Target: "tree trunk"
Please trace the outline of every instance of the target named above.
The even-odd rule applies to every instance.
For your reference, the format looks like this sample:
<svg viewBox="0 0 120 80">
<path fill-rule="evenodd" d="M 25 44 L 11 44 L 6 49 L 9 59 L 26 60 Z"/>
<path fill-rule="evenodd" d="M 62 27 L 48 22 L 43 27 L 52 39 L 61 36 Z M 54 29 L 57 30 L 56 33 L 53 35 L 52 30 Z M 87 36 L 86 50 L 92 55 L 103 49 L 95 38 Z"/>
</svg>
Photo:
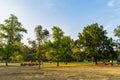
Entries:
<svg viewBox="0 0 120 80">
<path fill-rule="evenodd" d="M 6 56 L 6 60 L 5 65 L 8 66 L 8 53 Z"/>
<path fill-rule="evenodd" d="M 57 67 L 59 67 L 59 59 L 57 62 Z"/>
<path fill-rule="evenodd" d="M 6 60 L 6 66 L 8 66 L 8 60 Z"/>
<path fill-rule="evenodd" d="M 66 66 L 68 63 L 66 60 L 65 62 Z"/>
<path fill-rule="evenodd" d="M 113 63 L 113 58 L 112 60 L 112 65 Z"/>
<path fill-rule="evenodd" d="M 40 68 L 40 60 L 39 62 L 39 70 Z"/>
<path fill-rule="evenodd" d="M 99 64 L 97 63 L 97 59 L 98 58 L 94 57 L 95 65 Z"/>
<path fill-rule="evenodd" d="M 39 68 L 40 70 L 40 64 L 41 66 L 40 59 L 40 55 L 39 53 L 38 58 Z"/>
<path fill-rule="evenodd" d="M 79 57 L 77 55 L 77 62 L 79 62 Z"/>
<path fill-rule="evenodd" d="M 68 60 L 67 62 L 67 58 L 66 56 L 65 63 L 67 66 Z"/>
</svg>

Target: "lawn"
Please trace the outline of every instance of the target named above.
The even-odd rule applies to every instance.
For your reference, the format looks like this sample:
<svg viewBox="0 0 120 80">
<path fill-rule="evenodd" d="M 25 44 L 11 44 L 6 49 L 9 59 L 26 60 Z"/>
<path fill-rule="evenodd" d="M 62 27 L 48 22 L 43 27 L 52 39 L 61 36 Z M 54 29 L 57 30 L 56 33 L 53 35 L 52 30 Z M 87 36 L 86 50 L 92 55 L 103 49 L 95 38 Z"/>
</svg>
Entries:
<svg viewBox="0 0 120 80">
<path fill-rule="evenodd" d="M 63 63 L 65 62 L 60 62 L 59 65 L 59 67 L 71 67 L 84 66 L 88 66 L 86 65 L 91 66 L 95 64 L 92 62 L 71 62 L 67 64 Z M 50 62 L 45 62 L 43 66 L 44 67 L 56 67 L 57 65 L 57 63 L 56 62 L 48 63 Z"/>
<path fill-rule="evenodd" d="M 60 67 L 56 67 L 56 63 L 51 63 L 53 64 L 48 63 L 44 63 L 39 71 L 38 66 L 21 66 L 17 63 L 11 63 L 10 66 L 6 67 L 2 66 L 0 68 L 0 80 L 120 80 L 120 67 L 118 66 L 96 66 L 92 63 L 68 63 L 66 66 L 64 63 L 60 63 Z"/>
</svg>

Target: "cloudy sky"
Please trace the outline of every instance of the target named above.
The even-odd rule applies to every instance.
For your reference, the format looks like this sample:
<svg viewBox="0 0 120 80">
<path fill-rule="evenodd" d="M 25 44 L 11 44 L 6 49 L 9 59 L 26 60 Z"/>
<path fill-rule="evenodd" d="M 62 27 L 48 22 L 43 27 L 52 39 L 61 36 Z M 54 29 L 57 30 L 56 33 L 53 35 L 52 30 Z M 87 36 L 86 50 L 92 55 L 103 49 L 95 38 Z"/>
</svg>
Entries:
<svg viewBox="0 0 120 80">
<path fill-rule="evenodd" d="M 28 34 L 24 34 L 23 42 L 26 43 L 27 43 L 27 38 L 30 38 L 35 39 L 35 37 L 34 28 L 38 25 L 42 25 L 45 30 L 46 27 L 49 31 L 54 26 L 58 26 L 64 30 L 65 34 L 70 36 L 74 39 L 77 39 L 77 36 L 79 32 L 82 32 L 83 28 L 86 26 L 96 22 L 100 25 L 103 25 L 105 30 L 107 30 L 108 34 L 109 37 L 113 37 L 115 39 L 113 32 L 114 29 L 119 25 L 120 25 L 120 0 L 0 0 L 0 23 L 4 23 L 4 20 L 8 18 L 11 15 L 9 14 L 13 14 L 17 16 L 19 20 L 28 31 Z"/>
</svg>

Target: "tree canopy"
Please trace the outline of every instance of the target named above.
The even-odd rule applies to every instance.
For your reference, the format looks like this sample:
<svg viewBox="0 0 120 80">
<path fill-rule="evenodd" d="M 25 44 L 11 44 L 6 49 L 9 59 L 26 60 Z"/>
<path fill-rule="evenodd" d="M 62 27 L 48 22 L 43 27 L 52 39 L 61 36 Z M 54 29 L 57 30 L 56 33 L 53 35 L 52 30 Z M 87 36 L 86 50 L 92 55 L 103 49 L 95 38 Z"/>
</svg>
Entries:
<svg viewBox="0 0 120 80">
<path fill-rule="evenodd" d="M 42 61 L 53 61 L 57 62 L 57 66 L 59 66 L 59 62 L 65 62 L 66 64 L 71 61 L 85 61 L 83 60 L 94 61 L 96 65 L 98 61 L 101 61 L 108 62 L 111 60 L 117 60 L 119 57 L 118 51 L 120 51 L 119 47 L 115 47 L 118 46 L 120 46 L 119 43 L 115 42 L 113 39 L 108 37 L 107 35 L 107 31 L 103 29 L 105 28 L 104 27 L 95 23 L 84 27 L 83 32 L 78 33 L 78 39 L 75 40 L 70 37 L 72 36 L 65 35 L 63 30 L 59 27 L 57 26 L 53 26 L 52 29 L 52 35 L 51 33 L 52 38 L 53 39 L 49 38 L 50 34 L 48 30 L 43 28 L 41 25 L 36 26 L 34 30 L 35 31 L 36 39 L 33 40 L 29 39 L 28 40 L 29 45 L 25 45 L 25 44 L 21 42 L 21 40 L 23 37 L 23 33 L 27 33 L 27 31 L 18 20 L 18 19 L 15 15 L 11 14 L 9 18 L 5 20 L 5 22 L 4 24 L 0 24 L 0 60 L 5 60 L 7 66 L 9 61 L 34 61 L 38 60 L 39 64 L 39 69 Z M 120 37 L 120 26 L 116 26 L 118 27 L 114 30 L 115 36 Z"/>
<path fill-rule="evenodd" d="M 114 30 L 115 36 L 116 36 L 120 37 L 120 26 L 117 26 L 116 30 L 115 28 Z"/>
<path fill-rule="evenodd" d="M 110 53 L 109 52 L 105 53 L 106 50 L 109 50 L 110 52 L 114 51 L 113 48 L 113 46 L 110 46 L 109 38 L 105 35 L 108 33 L 104 30 L 103 31 L 103 26 L 99 26 L 97 23 L 89 25 L 85 27 L 84 28 L 84 29 L 82 33 L 82 35 L 80 32 L 78 36 L 79 38 L 78 42 L 79 40 L 79 46 L 82 46 L 82 50 L 84 50 L 87 55 L 88 56 L 92 58 L 93 58 L 93 59 L 97 65 L 97 61 L 100 59 L 106 58 L 104 57 L 106 54 L 110 55 Z M 113 49 L 110 49 L 111 48 Z M 110 51 L 111 50 L 113 51 Z"/>
<path fill-rule="evenodd" d="M 17 41 L 20 42 L 22 38 L 23 37 L 22 32 L 27 33 L 27 30 L 26 29 L 22 27 L 22 25 L 18 20 L 18 19 L 15 15 L 11 14 L 8 20 L 7 18 L 5 21 L 5 24 L 0 24 L 0 31 L 1 29 L 0 34 L 1 38 L 5 39 L 6 46 L 5 46 L 6 60 L 6 67 L 8 64 L 7 63 L 9 58 L 12 52 L 13 54 L 15 47 L 14 43 Z"/>
<path fill-rule="evenodd" d="M 39 68 L 40 70 L 40 63 L 42 56 L 43 52 L 44 54 L 44 49 L 43 45 L 46 39 L 49 35 L 49 31 L 47 29 L 43 30 L 42 31 L 42 27 L 43 26 L 39 25 L 35 28 L 36 37 L 37 43 L 38 41 L 38 46 L 36 50 L 38 50 L 36 52 L 38 56 Z"/>
</svg>

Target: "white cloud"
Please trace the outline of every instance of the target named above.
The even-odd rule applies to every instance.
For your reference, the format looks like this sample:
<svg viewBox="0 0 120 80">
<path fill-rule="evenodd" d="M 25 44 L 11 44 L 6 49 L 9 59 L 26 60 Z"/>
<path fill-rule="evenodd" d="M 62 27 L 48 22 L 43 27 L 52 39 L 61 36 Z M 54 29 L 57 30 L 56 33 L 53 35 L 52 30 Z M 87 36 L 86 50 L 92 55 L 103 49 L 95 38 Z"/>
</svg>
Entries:
<svg viewBox="0 0 120 80">
<path fill-rule="evenodd" d="M 109 0 L 107 4 L 108 7 L 115 7 L 119 8 L 120 6 L 120 0 Z"/>
<path fill-rule="evenodd" d="M 115 0 L 110 0 L 107 5 L 110 7 L 113 7 L 115 2 Z"/>
</svg>

